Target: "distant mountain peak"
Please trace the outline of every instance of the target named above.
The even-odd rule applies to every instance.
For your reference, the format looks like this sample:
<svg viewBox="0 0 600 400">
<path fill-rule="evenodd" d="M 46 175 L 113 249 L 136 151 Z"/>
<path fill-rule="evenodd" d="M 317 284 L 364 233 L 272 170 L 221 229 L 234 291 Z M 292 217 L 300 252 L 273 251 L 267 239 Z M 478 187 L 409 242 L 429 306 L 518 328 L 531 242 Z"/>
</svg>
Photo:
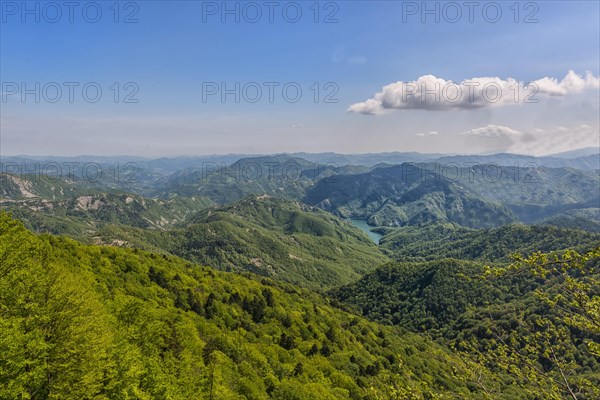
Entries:
<svg viewBox="0 0 600 400">
<path fill-rule="evenodd" d="M 550 157 L 568 159 L 580 157 L 584 157 L 594 155 L 600 156 L 600 147 L 587 147 L 563 152 L 552 154 L 547 155 L 544 157 Z"/>
</svg>

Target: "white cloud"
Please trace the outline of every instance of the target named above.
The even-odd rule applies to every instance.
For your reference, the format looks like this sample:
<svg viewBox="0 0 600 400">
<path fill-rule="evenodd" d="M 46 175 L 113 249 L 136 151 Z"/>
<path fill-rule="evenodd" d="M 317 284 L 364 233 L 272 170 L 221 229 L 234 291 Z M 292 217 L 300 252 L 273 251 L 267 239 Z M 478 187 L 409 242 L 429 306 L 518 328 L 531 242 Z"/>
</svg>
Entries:
<svg viewBox="0 0 600 400">
<path fill-rule="evenodd" d="M 415 136 L 424 137 L 428 135 L 431 136 L 439 135 L 439 132 L 437 131 L 431 131 L 427 133 L 417 133 L 417 135 Z"/>
<path fill-rule="evenodd" d="M 577 74 L 573 71 L 569 71 L 565 77 L 560 81 L 554 78 L 545 77 L 528 83 L 518 81 L 512 78 L 504 79 L 496 77 L 484 77 L 467 79 L 457 83 L 430 75 L 421 76 L 415 81 L 399 81 L 385 86 L 371 98 L 363 102 L 353 104 L 348 108 L 349 112 L 373 115 L 380 115 L 393 110 L 467 110 L 501 106 L 511 104 L 536 103 L 542 98 L 553 97 L 560 97 L 575 93 L 579 93 L 589 88 L 596 89 L 600 88 L 600 78 L 594 76 L 588 72 L 584 77 Z"/>
<path fill-rule="evenodd" d="M 489 125 L 464 132 L 460 134 L 477 141 L 490 151 L 499 152 L 507 152 L 519 154 L 527 154 L 540 155 L 570 150 L 578 148 L 600 146 L 600 133 L 598 128 L 593 128 L 585 124 L 569 127 L 560 126 L 550 129 L 543 129 L 537 128 L 526 132 L 522 132 L 509 127 L 497 125 Z"/>
<path fill-rule="evenodd" d="M 587 72 L 585 77 L 577 75 L 574 71 L 570 70 L 564 78 L 559 83 L 558 79 L 546 77 L 532 82 L 538 86 L 539 93 L 554 96 L 563 96 L 572 93 L 578 93 L 587 88 L 593 88 L 598 89 L 600 86 L 600 81 L 599 77 L 595 77 L 589 72 Z"/>
<path fill-rule="evenodd" d="M 596 147 L 600 146 L 600 128 L 594 127 L 584 124 L 567 127 L 560 126 L 553 129 L 548 129 L 541 133 L 539 133 L 534 130 L 528 135 L 520 139 L 514 141 L 508 150 L 514 153 L 540 155 L 555 153 L 586 147 Z"/>
<path fill-rule="evenodd" d="M 476 128 L 462 133 L 459 135 L 468 137 L 473 143 L 482 147 L 488 152 L 496 153 L 499 152 L 507 152 L 515 143 L 530 140 L 530 135 L 505 126 L 495 125 L 487 125 L 487 126 Z"/>
<path fill-rule="evenodd" d="M 493 125 L 487 125 L 487 126 L 474 129 L 461 133 L 461 135 L 466 136 L 471 136 L 491 138 L 516 137 L 522 135 L 522 132 L 513 129 L 505 126 Z"/>
</svg>

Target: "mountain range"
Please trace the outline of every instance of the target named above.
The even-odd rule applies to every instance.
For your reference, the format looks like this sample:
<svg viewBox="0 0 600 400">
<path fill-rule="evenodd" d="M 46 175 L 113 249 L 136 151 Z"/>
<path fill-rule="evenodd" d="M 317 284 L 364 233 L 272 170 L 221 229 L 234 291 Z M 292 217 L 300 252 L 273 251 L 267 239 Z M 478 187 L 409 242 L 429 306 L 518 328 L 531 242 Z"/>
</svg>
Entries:
<svg viewBox="0 0 600 400">
<path fill-rule="evenodd" d="M 522 164 L 523 156 L 444 156 L 444 165 L 435 157 L 409 153 L 362 155 L 309 154 L 238 157 L 189 158 L 156 160 L 86 156 L 53 160 L 82 163 L 65 175 L 56 166 L 38 170 L 26 163 L 26 173 L 4 163 L 0 179 L 0 350 L 0 398 L 20 398 L 22 393 L 62 393 L 64 398 L 283 399 L 503 399 L 563 398 L 569 392 L 562 378 L 581 400 L 598 399 L 600 352 L 595 351 L 600 335 L 595 326 L 600 260 L 600 172 L 587 162 L 587 151 L 538 159 L 553 166 Z M 342 165 L 322 161 L 335 156 Z"/>
</svg>

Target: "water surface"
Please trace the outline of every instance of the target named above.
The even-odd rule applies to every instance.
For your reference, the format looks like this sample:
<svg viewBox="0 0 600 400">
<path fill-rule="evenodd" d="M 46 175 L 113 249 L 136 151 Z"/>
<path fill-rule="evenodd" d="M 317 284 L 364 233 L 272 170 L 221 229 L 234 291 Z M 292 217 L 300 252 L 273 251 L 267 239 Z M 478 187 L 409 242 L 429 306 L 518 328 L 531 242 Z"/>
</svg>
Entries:
<svg viewBox="0 0 600 400">
<path fill-rule="evenodd" d="M 349 222 L 354 226 L 360 229 L 367 234 L 372 241 L 377 244 L 379 244 L 379 240 L 383 235 L 380 234 L 376 232 L 372 232 L 371 230 L 373 227 L 367 224 L 366 220 L 362 219 L 358 219 L 352 218 L 354 219 L 349 219 Z"/>
</svg>

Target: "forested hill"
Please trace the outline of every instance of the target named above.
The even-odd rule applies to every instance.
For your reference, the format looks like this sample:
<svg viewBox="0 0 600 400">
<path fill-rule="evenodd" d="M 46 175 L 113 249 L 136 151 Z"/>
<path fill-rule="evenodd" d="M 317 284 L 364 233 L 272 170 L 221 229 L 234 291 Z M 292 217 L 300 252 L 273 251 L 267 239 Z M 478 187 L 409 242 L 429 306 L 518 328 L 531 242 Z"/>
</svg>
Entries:
<svg viewBox="0 0 600 400">
<path fill-rule="evenodd" d="M 187 196 L 205 196 L 217 203 L 222 204 L 234 202 L 249 195 L 266 193 L 270 195 L 290 199 L 301 199 L 304 195 L 306 190 L 322 178 L 338 174 L 351 174 L 369 171 L 370 168 L 364 166 L 338 165 L 331 163 L 314 163 L 301 158 L 281 154 L 268 156 L 242 158 L 229 165 L 212 163 L 204 165 L 200 168 L 191 168 L 178 171 L 169 176 L 166 182 L 162 185 L 156 185 L 153 195 L 164 197 L 169 197 L 174 195 Z"/>
<path fill-rule="evenodd" d="M 515 216 L 502 204 L 485 199 L 463 185 L 435 172 L 428 172 L 427 178 L 423 177 L 419 168 L 413 164 L 404 164 L 395 166 L 378 168 L 366 173 L 354 175 L 342 175 L 320 181 L 313 187 L 308 190 L 305 200 L 308 204 L 312 204 L 346 217 L 361 217 L 367 219 L 370 224 L 376 226 L 419 226 L 434 223 L 445 222 L 456 223 L 464 226 L 477 228 L 497 226 L 515 221 Z"/>
<path fill-rule="evenodd" d="M 195 262 L 230 271 L 248 271 L 321 291 L 358 279 L 360 275 L 375 268 L 389 260 L 363 232 L 344 221 L 319 209 L 293 201 L 277 199 L 263 195 L 249 197 L 230 205 L 204 210 L 191 217 L 185 227 L 163 231 L 152 231 L 115 226 L 107 227 L 99 232 L 99 236 L 106 243 L 117 241 L 123 245 L 165 251 Z"/>
<path fill-rule="evenodd" d="M 394 258 L 405 261 L 418 261 L 451 258 L 466 260 L 475 260 L 494 263 L 505 263 L 510 261 L 510 257 L 515 253 L 527 255 L 537 251 L 546 252 L 568 249 L 574 249 L 582 251 L 589 251 L 600 244 L 600 234 L 588 232 L 579 229 L 561 228 L 550 226 L 527 226 L 519 224 L 513 224 L 491 229 L 470 229 L 449 224 L 439 224 L 421 227 L 385 228 L 386 235 L 380 242 L 380 247 L 390 251 Z"/>
<path fill-rule="evenodd" d="M 519 258 L 509 267 L 486 268 L 483 264 L 459 260 L 448 259 L 419 263 L 391 263 L 376 270 L 354 283 L 332 291 L 331 295 L 371 319 L 434 337 L 439 341 L 490 368 L 497 374 L 507 373 L 517 381 L 534 383 L 539 387 L 527 398 L 592 400 L 600 398 L 600 333 L 599 318 L 600 248 L 581 255 L 570 250 L 559 254 L 538 254 Z M 570 393 L 578 393 L 574 398 Z"/>
<path fill-rule="evenodd" d="M 471 228 L 486 228 L 499 226 L 513 222 L 533 223 L 570 210 L 587 209 L 600 209 L 600 201 L 598 189 L 600 178 L 597 171 L 585 171 L 568 168 L 526 167 L 501 167 L 493 164 L 459 168 L 435 164 L 407 164 L 377 167 L 368 172 L 351 175 L 341 175 L 321 180 L 308 189 L 304 201 L 346 217 L 360 217 L 368 220 L 369 224 L 376 226 L 421 226 L 433 223 L 452 223 Z"/>
<path fill-rule="evenodd" d="M 38 232 L 44 232 L 71 236 L 79 240 L 90 242 L 96 237 L 98 229 L 110 224 L 116 224 L 148 229 L 166 229 L 181 223 L 195 213 L 212 205 L 212 201 L 202 197 L 175 197 L 171 199 L 145 198 L 138 195 L 119 192 L 103 192 L 91 190 L 69 198 L 52 200 L 36 196 L 31 198 L 18 200 L 0 200 L 0 205 L 4 210 L 12 213 L 14 217 L 23 221 L 28 228 Z"/>
<path fill-rule="evenodd" d="M 121 399 L 278 399 L 282 400 L 325 399 L 481 399 L 482 392 L 474 381 L 475 375 L 465 362 L 433 342 L 395 328 L 385 327 L 331 307 L 325 299 L 307 290 L 254 277 L 214 271 L 176 258 L 122 248 L 86 246 L 65 238 L 50 236 L 34 236 L 5 213 L 0 213 L 0 381 L 0 398 Z"/>
</svg>

